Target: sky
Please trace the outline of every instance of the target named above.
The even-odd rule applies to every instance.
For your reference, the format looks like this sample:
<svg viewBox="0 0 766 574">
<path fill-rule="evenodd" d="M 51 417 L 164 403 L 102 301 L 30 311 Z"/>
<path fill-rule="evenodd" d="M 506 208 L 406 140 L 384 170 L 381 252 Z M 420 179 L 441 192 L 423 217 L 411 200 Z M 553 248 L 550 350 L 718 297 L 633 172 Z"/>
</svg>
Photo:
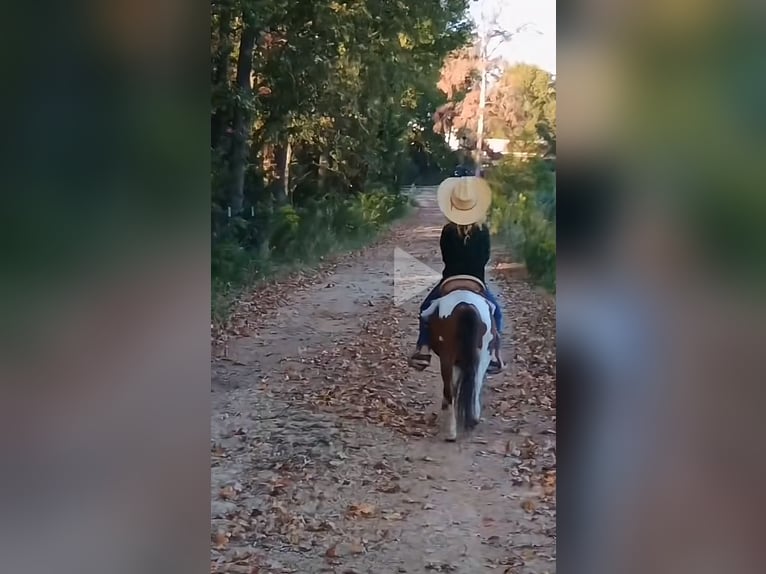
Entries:
<svg viewBox="0 0 766 574">
<path fill-rule="evenodd" d="M 556 73 L 556 0 L 472 0 L 471 5 L 471 13 L 476 21 L 481 11 L 481 5 L 485 5 L 485 12 L 490 13 L 499 8 L 500 12 L 499 23 L 503 29 L 512 30 L 528 22 L 532 24 L 532 29 L 541 31 L 542 35 L 536 33 L 532 31 L 522 32 L 511 41 L 498 50 L 498 55 L 503 57 L 511 63 L 522 62 L 536 65 L 554 74 Z"/>
</svg>

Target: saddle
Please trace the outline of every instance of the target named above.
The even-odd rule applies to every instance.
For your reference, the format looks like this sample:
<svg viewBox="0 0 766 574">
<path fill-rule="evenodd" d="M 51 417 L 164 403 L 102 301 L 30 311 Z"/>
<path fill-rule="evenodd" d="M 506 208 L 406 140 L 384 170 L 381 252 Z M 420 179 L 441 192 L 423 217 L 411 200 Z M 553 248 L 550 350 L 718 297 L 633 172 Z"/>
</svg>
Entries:
<svg viewBox="0 0 766 574">
<path fill-rule="evenodd" d="M 444 296 L 457 290 L 466 290 L 481 295 L 485 292 L 485 286 L 483 282 L 477 278 L 470 275 L 457 275 L 445 279 L 440 286 L 439 295 Z"/>
</svg>

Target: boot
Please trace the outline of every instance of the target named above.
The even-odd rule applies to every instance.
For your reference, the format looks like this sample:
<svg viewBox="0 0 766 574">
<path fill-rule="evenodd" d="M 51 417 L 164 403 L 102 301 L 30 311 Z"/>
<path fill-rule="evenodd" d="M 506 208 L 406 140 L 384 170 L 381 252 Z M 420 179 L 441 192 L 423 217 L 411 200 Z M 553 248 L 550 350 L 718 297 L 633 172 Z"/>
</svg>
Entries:
<svg viewBox="0 0 766 574">
<path fill-rule="evenodd" d="M 429 366 L 431 359 L 431 352 L 429 346 L 422 346 L 417 348 L 415 352 L 411 356 L 409 360 L 409 365 L 414 368 L 420 371 L 424 370 Z"/>
<path fill-rule="evenodd" d="M 501 372 L 506 369 L 506 365 L 501 356 L 499 337 L 496 337 L 495 342 L 492 349 L 492 358 L 489 365 L 487 370 L 487 374 L 493 375 Z"/>
</svg>

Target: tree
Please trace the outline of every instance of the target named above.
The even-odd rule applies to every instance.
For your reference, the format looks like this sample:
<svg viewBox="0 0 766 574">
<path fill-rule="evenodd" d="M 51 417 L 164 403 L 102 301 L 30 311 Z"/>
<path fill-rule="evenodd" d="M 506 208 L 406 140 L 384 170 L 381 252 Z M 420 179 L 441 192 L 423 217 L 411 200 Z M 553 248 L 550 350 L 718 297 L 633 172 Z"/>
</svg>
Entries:
<svg viewBox="0 0 766 574">
<path fill-rule="evenodd" d="M 525 64 L 519 64 L 506 68 L 492 90 L 489 97 L 490 115 L 489 124 L 491 133 L 512 139 L 515 149 L 523 151 L 540 151 L 541 144 L 546 150 L 551 146 L 555 147 L 556 113 L 556 102 L 555 85 L 551 74 L 536 66 Z"/>
<path fill-rule="evenodd" d="M 399 182 L 403 164 L 415 158 L 426 167 L 440 163 L 431 155 L 444 155 L 433 135 L 412 129 L 414 124 L 422 127 L 425 109 L 431 118 L 437 107 L 446 103 L 435 88 L 445 56 L 465 45 L 472 29 L 467 15 L 467 0 L 423 0 L 412 4 L 393 0 L 292 0 L 215 0 L 211 5 L 211 77 L 213 88 L 211 117 L 213 169 L 213 199 L 220 212 L 230 207 L 233 215 L 241 213 L 244 206 L 253 205 L 266 217 L 274 206 L 306 203 L 329 194 L 348 195 L 381 186 L 392 191 Z M 415 148 L 428 155 L 427 161 L 411 150 Z"/>
<path fill-rule="evenodd" d="M 474 46 L 470 45 L 455 51 L 447 57 L 441 70 L 437 87 L 446 97 L 447 101 L 437 109 L 434 115 L 434 130 L 438 133 L 446 136 L 448 144 L 452 141 L 454 130 L 462 130 L 466 126 L 472 105 L 471 96 L 466 102 L 466 97 L 471 95 L 472 91 L 478 80 L 478 56 Z"/>
<path fill-rule="evenodd" d="M 244 9 L 242 13 L 242 31 L 237 62 L 235 102 L 232 125 L 232 137 L 229 168 L 229 180 L 227 197 L 231 206 L 233 213 L 238 215 L 242 211 L 247 149 L 247 140 L 249 132 L 251 115 L 249 102 L 252 97 L 252 88 L 251 79 L 253 52 L 256 36 L 254 20 L 255 16 L 250 10 Z"/>
<path fill-rule="evenodd" d="M 491 111 L 486 108 L 492 104 L 488 100 L 489 85 L 501 76 L 504 66 L 502 59 L 498 57 L 499 49 L 519 34 L 534 30 L 528 22 L 510 30 L 505 29 L 499 22 L 503 7 L 499 5 L 488 6 L 482 2 L 477 32 L 474 37 L 472 44 L 450 55 L 443 66 L 439 87 L 447 96 L 449 100 L 434 116 L 435 130 L 446 135 L 449 143 L 454 135 L 474 150 L 476 167 L 480 169 L 480 150 L 487 151 L 484 141 L 485 133 L 503 136 L 506 131 L 504 125 L 491 115 Z"/>
<path fill-rule="evenodd" d="M 479 175 L 481 168 L 481 156 L 483 149 L 485 113 L 487 98 L 487 92 L 489 77 L 496 61 L 494 57 L 500 47 L 509 42 L 517 35 L 532 28 L 528 22 L 511 31 L 506 29 L 498 24 L 503 8 L 503 4 L 493 4 L 490 8 L 484 0 L 476 0 L 480 5 L 480 13 L 478 25 L 478 49 L 480 69 L 480 81 L 477 125 L 476 162 L 476 174 Z"/>
</svg>

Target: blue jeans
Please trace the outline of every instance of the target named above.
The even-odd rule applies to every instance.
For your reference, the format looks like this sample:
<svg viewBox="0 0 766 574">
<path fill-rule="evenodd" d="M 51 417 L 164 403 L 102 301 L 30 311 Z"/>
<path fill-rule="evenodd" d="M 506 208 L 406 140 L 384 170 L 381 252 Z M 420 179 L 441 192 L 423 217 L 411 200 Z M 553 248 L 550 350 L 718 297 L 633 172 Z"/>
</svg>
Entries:
<svg viewBox="0 0 766 574">
<path fill-rule="evenodd" d="M 423 312 L 439 295 L 440 282 L 432 290 L 421 305 L 419 312 L 419 334 L 417 342 L 417 347 L 430 346 L 427 320 L 422 317 Z M 483 295 L 495 306 L 494 315 L 494 319 L 498 332 L 502 332 L 503 322 L 503 318 L 501 309 L 494 295 L 486 288 Z"/>
</svg>

